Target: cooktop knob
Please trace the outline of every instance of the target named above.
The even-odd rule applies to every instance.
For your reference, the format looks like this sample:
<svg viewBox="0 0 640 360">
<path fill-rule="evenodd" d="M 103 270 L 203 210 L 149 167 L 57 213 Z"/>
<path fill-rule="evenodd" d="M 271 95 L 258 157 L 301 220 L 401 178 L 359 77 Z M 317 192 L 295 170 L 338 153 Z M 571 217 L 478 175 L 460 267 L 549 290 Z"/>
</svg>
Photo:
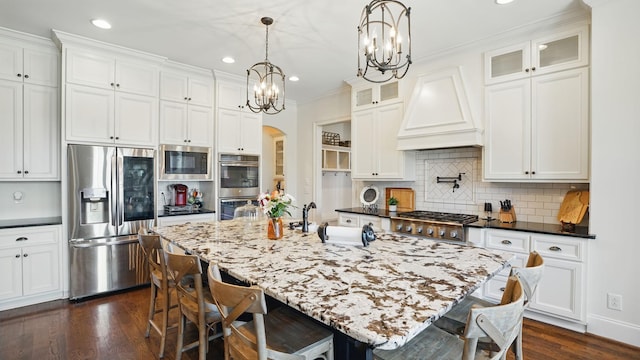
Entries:
<svg viewBox="0 0 640 360">
<path fill-rule="evenodd" d="M 397 224 L 396 227 L 396 231 L 401 231 L 403 227 L 403 225 L 401 224 Z"/>
<path fill-rule="evenodd" d="M 422 234 L 423 230 L 423 227 L 421 226 L 419 226 L 416 228 L 416 232 L 420 234 Z"/>
<path fill-rule="evenodd" d="M 434 232 L 433 228 L 429 227 L 427 230 L 427 234 L 431 236 L 431 234 L 432 236 Z"/>
<path fill-rule="evenodd" d="M 444 231 L 443 229 L 439 231 L 439 234 L 441 237 L 445 235 L 445 229 Z"/>
<path fill-rule="evenodd" d="M 454 230 L 455 231 L 451 231 L 450 233 L 450 237 L 453 238 L 457 238 L 458 236 L 458 232 Z"/>
<path fill-rule="evenodd" d="M 413 228 L 409 225 L 408 224 L 405 228 L 405 230 L 407 233 L 411 233 L 412 229 Z"/>
</svg>

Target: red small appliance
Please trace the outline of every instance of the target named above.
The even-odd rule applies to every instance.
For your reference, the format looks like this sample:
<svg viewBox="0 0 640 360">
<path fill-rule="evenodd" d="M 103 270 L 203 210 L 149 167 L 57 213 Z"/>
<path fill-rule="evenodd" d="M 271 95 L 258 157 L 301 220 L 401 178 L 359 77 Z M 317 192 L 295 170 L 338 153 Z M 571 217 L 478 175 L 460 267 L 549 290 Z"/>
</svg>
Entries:
<svg viewBox="0 0 640 360">
<path fill-rule="evenodd" d="M 187 192 L 188 188 L 186 185 L 180 184 L 176 184 L 174 185 L 175 197 L 175 206 L 186 206 L 187 202 Z"/>
</svg>

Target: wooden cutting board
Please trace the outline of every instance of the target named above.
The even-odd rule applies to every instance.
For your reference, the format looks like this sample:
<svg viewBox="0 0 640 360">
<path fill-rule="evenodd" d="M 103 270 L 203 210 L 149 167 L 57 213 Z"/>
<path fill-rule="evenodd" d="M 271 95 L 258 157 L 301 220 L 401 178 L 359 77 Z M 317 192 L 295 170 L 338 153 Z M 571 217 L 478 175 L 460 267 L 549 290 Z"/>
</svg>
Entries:
<svg viewBox="0 0 640 360">
<path fill-rule="evenodd" d="M 386 188 L 385 195 L 386 193 L 385 202 L 386 207 L 388 207 L 388 199 L 391 197 L 395 197 L 398 201 L 397 208 L 397 212 L 401 212 L 412 211 L 415 209 L 415 194 L 413 189 L 409 188 Z"/>
<path fill-rule="evenodd" d="M 565 223 L 577 224 L 581 222 L 587 210 L 589 203 L 589 190 L 569 190 L 565 196 L 559 210 L 557 218 L 560 222 Z"/>
</svg>

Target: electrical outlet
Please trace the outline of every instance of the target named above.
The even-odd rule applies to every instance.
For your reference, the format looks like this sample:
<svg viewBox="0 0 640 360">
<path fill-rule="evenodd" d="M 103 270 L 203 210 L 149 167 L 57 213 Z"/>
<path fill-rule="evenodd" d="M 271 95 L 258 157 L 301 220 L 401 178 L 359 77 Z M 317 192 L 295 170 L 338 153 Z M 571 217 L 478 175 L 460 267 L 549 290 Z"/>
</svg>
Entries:
<svg viewBox="0 0 640 360">
<path fill-rule="evenodd" d="M 607 306 L 608 308 L 613 310 L 622 311 L 622 295 L 610 293 L 608 293 L 607 296 Z"/>
</svg>

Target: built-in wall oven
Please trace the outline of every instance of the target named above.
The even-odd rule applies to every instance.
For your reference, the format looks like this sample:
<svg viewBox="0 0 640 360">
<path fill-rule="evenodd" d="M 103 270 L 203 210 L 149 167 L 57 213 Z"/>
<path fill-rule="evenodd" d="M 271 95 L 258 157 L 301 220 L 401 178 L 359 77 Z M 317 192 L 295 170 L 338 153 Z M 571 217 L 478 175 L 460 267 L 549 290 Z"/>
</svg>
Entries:
<svg viewBox="0 0 640 360">
<path fill-rule="evenodd" d="M 245 205 L 250 199 L 255 205 L 260 191 L 259 184 L 259 168 L 260 160 L 259 156 L 253 155 L 219 154 L 219 182 L 220 220 L 226 220 L 233 219 L 234 212 L 237 207 Z"/>
</svg>

